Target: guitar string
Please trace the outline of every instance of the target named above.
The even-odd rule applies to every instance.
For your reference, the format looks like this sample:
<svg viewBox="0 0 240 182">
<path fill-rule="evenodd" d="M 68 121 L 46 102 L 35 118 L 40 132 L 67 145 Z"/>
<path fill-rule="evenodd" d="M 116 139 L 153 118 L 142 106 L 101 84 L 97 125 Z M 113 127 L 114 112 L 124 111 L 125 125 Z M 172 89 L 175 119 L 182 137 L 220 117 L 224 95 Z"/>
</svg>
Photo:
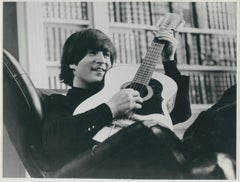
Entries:
<svg viewBox="0 0 240 182">
<path fill-rule="evenodd" d="M 143 82 L 145 79 L 146 84 L 148 84 L 146 79 L 144 78 L 151 76 L 151 74 L 155 68 L 155 67 L 157 60 L 158 54 L 161 54 L 158 52 L 160 52 L 159 47 L 157 51 L 157 48 L 156 48 L 154 49 L 152 50 L 154 51 L 150 51 L 155 53 L 155 54 L 154 58 L 153 56 L 146 55 L 145 59 L 145 63 L 143 63 L 139 72 L 141 73 L 137 74 L 137 77 L 134 78 L 134 81 L 139 80 L 141 81 L 139 82 Z M 151 67 L 149 67 L 149 66 L 151 62 L 153 66 Z"/>
<path fill-rule="evenodd" d="M 157 57 L 161 54 L 161 45 L 159 49 L 159 44 L 157 48 L 154 44 L 154 46 L 152 50 L 151 49 L 149 54 L 148 52 L 147 54 L 144 59 L 145 59 L 143 65 L 141 70 L 140 68 L 140 73 L 138 74 L 139 76 L 134 79 L 134 82 L 136 82 L 136 85 L 139 86 L 138 82 L 143 83 L 144 81 L 144 85 L 142 85 L 143 89 L 147 84 L 148 86 L 148 82 L 149 82 L 156 65 L 157 61 Z M 133 88 L 136 88 L 138 90 L 143 90 L 138 88 L 137 88 L 133 82 Z M 149 55 L 152 51 L 155 55 L 156 56 L 149 56 Z M 150 68 L 149 65 L 152 65 Z M 147 77 L 148 79 L 145 78 Z M 145 67 L 144 65 L 145 63 Z M 139 81 L 136 81 L 137 80 Z"/>
<path fill-rule="evenodd" d="M 143 80 L 146 82 L 145 85 L 144 85 L 137 83 L 133 82 L 132 87 L 134 89 L 139 91 L 140 93 L 140 95 L 142 95 L 151 78 L 151 77 L 156 65 L 158 56 L 160 56 L 163 48 L 162 44 L 157 43 L 153 41 L 149 51 L 147 51 L 147 53 L 144 59 L 144 61 L 142 65 L 142 69 L 139 75 L 141 76 L 136 77 L 134 80 L 139 80 L 139 77 L 140 77 L 141 80 L 138 82 L 142 82 Z M 128 115 L 127 119 L 131 119 L 134 113 L 133 111 Z M 146 75 L 143 73 L 148 73 L 147 78 L 149 79 L 146 79 Z M 145 75 L 145 78 L 142 76 Z M 155 56 L 150 56 L 153 55 Z M 150 65 L 152 66 L 149 66 Z"/>
<path fill-rule="evenodd" d="M 135 77 L 131 83 L 131 88 L 132 88 L 139 91 L 140 95 L 143 94 L 144 90 L 151 78 L 147 80 L 146 79 L 146 72 L 147 74 L 148 72 L 147 77 L 151 77 L 151 74 L 148 73 L 153 73 L 154 70 L 157 62 L 157 59 L 161 54 L 163 46 L 159 46 L 163 44 L 161 44 L 157 43 L 153 40 L 150 47 L 145 56 L 143 60 L 143 64 L 141 64 L 142 67 L 138 70 L 140 70 L 139 73 L 137 73 Z M 133 110 L 129 115 L 125 116 L 119 117 L 118 118 L 116 121 L 127 119 L 127 120 L 131 119 L 134 113 Z M 113 128 L 115 128 L 116 124 L 114 123 L 112 127 L 111 132 L 109 133 L 109 137 L 112 132 Z M 146 82 L 145 85 L 139 84 L 139 82 Z M 148 66 L 151 65 L 153 66 Z M 137 82 L 135 81 L 138 80 Z M 153 55 L 155 56 L 152 56 Z"/>
<path fill-rule="evenodd" d="M 146 78 L 146 76 L 149 76 L 149 72 L 153 71 L 149 68 L 152 68 L 148 65 L 152 65 L 154 62 L 153 61 L 157 62 L 156 61 L 156 56 L 152 57 L 154 56 L 150 56 L 150 54 L 155 53 L 156 53 L 155 49 L 157 48 L 153 47 L 154 48 L 150 49 L 145 57 L 143 62 L 139 70 L 138 71 L 138 72 L 133 80 L 133 82 L 137 82 L 138 84 L 137 80 L 141 80 L 138 82 L 143 82 L 144 80 L 146 80 L 145 83 L 147 80 L 145 79 Z M 143 77 L 144 74 L 145 78 L 144 78 Z M 152 64 L 150 64 L 151 62 Z M 154 67 L 153 65 L 152 67 Z"/>
</svg>

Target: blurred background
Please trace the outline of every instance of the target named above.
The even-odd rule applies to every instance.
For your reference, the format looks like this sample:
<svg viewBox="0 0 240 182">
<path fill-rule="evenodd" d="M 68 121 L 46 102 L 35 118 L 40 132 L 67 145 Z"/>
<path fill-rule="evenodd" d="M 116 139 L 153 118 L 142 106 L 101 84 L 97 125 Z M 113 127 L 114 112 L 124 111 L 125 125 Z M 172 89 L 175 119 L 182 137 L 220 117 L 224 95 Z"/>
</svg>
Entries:
<svg viewBox="0 0 240 182">
<path fill-rule="evenodd" d="M 59 81 L 59 70 L 62 48 L 65 41 L 69 35 L 76 31 L 91 27 L 100 29 L 110 37 L 117 49 L 117 59 L 114 65 L 125 64 L 132 64 L 139 65 L 146 52 L 148 47 L 153 39 L 152 30 L 156 29 L 155 24 L 165 13 L 172 12 L 180 14 L 186 22 L 185 27 L 176 34 L 179 43 L 175 58 L 182 73 L 190 76 L 190 96 L 192 105 L 193 115 L 191 119 L 183 124 L 176 125 L 175 128 L 181 138 L 185 129 L 194 119 L 200 111 L 209 107 L 218 100 L 224 91 L 236 83 L 236 70 L 237 62 L 236 58 L 237 34 L 237 2 L 231 2 L 149 2 L 145 1 L 137 2 L 96 2 L 70 1 L 38 2 L 3 2 L 3 48 L 10 52 L 20 63 L 30 77 L 37 88 L 64 89 L 68 87 Z M 26 177 L 26 173 L 4 129 L 3 134 L 3 177 Z M 157 66 L 157 71 L 163 72 L 163 68 L 161 62 Z"/>
</svg>

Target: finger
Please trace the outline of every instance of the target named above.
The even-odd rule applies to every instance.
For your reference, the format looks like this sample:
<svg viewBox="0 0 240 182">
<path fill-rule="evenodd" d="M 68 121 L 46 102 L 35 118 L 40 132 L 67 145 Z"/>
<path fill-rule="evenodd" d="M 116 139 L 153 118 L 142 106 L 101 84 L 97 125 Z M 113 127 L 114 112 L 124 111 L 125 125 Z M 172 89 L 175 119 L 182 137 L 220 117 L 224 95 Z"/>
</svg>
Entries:
<svg viewBox="0 0 240 182">
<path fill-rule="evenodd" d="M 135 98 L 135 103 L 141 103 L 139 104 L 143 103 L 143 99 L 140 97 L 135 97 L 134 100 Z"/>
<path fill-rule="evenodd" d="M 124 89 L 124 90 L 129 93 L 133 96 L 135 96 L 139 95 L 139 92 L 138 91 L 131 88 L 128 88 Z"/>
<path fill-rule="evenodd" d="M 134 108 L 135 109 L 141 109 L 142 107 L 142 105 L 138 103 L 135 103 Z"/>
<path fill-rule="evenodd" d="M 140 95 L 139 91 L 135 90 L 134 90 L 132 94 L 133 94 L 134 97 L 139 97 Z"/>
</svg>

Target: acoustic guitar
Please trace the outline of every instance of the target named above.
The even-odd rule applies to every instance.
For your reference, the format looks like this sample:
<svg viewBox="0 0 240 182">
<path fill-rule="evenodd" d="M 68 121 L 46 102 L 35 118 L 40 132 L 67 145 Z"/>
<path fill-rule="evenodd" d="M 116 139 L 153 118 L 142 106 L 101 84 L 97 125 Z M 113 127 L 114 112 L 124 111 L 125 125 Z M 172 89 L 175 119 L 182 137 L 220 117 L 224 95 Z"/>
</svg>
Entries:
<svg viewBox="0 0 240 182">
<path fill-rule="evenodd" d="M 120 129 L 133 123 L 133 122 L 140 121 L 154 120 L 159 122 L 159 124 L 173 130 L 172 122 L 169 114 L 172 110 L 174 106 L 177 90 L 177 86 L 174 80 L 164 74 L 154 71 L 161 55 L 164 45 L 157 40 L 157 35 L 152 42 L 145 56 L 142 61 L 141 65 L 137 67 L 129 65 L 115 66 L 108 71 L 105 76 L 104 85 L 103 89 L 80 104 L 74 111 L 74 115 L 79 114 L 94 108 L 99 105 L 106 102 L 121 89 L 130 88 L 139 91 L 140 95 L 143 99 L 142 109 L 132 111 L 132 112 L 127 115 L 114 118 L 113 126 L 107 129 L 110 131 L 109 136 L 115 133 Z M 175 31 L 184 25 L 184 22 L 178 14 L 171 13 L 167 13 L 163 18 L 159 20 L 156 30 L 159 31 Z M 102 129 L 106 131 L 106 128 Z"/>
</svg>

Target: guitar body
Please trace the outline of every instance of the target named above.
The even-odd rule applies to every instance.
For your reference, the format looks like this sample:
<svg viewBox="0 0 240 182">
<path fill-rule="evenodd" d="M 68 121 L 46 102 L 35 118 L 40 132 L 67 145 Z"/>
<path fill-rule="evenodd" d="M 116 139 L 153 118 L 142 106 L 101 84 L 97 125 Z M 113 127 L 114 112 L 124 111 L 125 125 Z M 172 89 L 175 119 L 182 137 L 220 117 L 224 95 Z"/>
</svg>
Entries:
<svg viewBox="0 0 240 182">
<path fill-rule="evenodd" d="M 167 76 L 158 72 L 154 72 L 148 86 L 144 88 L 143 100 L 142 109 L 135 111 L 137 118 L 141 120 L 157 120 L 167 127 L 172 130 L 172 122 L 169 113 L 173 108 L 177 91 L 177 86 L 174 80 Z M 112 68 L 106 73 L 104 83 L 104 88 L 100 91 L 91 97 L 87 99 L 78 106 L 74 112 L 74 115 L 79 114 L 94 108 L 99 105 L 106 102 L 115 94 L 121 89 L 128 87 L 133 79 L 138 69 L 138 66 L 131 66 L 117 66 Z"/>
</svg>

